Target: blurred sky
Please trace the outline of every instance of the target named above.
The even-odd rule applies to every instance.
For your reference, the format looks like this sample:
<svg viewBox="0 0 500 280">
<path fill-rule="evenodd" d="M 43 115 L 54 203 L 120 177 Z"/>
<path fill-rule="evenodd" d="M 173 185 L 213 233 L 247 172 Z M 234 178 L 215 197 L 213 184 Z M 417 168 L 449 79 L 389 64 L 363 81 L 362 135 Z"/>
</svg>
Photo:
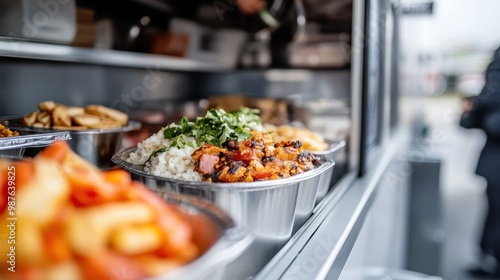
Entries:
<svg viewBox="0 0 500 280">
<path fill-rule="evenodd" d="M 433 86 L 428 91 L 432 93 L 442 85 L 430 83 L 428 79 L 429 74 L 436 73 L 451 75 L 476 74 L 474 85 L 468 91 L 475 92 L 482 87 L 481 81 L 483 72 L 492 58 L 493 53 L 500 45 L 500 0 L 434 0 L 434 13 L 430 15 L 403 15 L 401 22 L 401 51 L 406 61 L 406 69 L 409 80 L 416 79 L 411 87 L 413 92 L 422 92 L 424 86 Z M 417 0 L 401 0 L 404 4 L 413 2 Z"/>
<path fill-rule="evenodd" d="M 500 44 L 500 32 L 498 32 L 500 25 L 500 1 L 496 0 L 478 0 L 474 1 L 466 0 L 434 0 L 434 14 L 425 16 L 405 16 L 402 23 L 403 41 L 404 46 L 434 53 L 451 52 L 470 49 L 475 50 L 481 50 L 496 49 Z M 412 1 L 403 1 L 404 4 Z"/>
</svg>

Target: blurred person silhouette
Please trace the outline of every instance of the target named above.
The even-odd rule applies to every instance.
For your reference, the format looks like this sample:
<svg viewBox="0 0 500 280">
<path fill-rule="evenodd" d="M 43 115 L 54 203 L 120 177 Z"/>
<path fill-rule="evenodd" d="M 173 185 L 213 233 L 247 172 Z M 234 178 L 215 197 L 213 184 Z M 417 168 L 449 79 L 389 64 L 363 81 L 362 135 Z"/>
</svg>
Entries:
<svg viewBox="0 0 500 280">
<path fill-rule="evenodd" d="M 485 178 L 487 183 L 486 194 L 488 207 L 480 241 L 479 243 L 482 255 L 479 261 L 479 265 L 468 270 L 469 273 L 476 276 L 482 276 L 495 277 L 495 279 L 500 279 L 500 48 L 498 48 L 494 54 L 494 58 L 487 68 L 485 79 L 485 85 L 479 95 L 464 100 L 464 110 L 460 122 L 460 126 L 467 128 L 477 128 L 483 130 L 486 135 L 486 143 L 481 153 L 477 164 L 476 173 Z"/>
</svg>

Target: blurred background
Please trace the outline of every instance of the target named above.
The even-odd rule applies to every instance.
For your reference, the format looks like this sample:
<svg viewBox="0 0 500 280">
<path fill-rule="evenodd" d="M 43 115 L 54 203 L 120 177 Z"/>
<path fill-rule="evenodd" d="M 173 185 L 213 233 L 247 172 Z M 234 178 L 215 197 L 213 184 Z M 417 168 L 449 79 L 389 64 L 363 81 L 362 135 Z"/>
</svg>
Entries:
<svg viewBox="0 0 500 280">
<path fill-rule="evenodd" d="M 434 9 L 431 16 L 404 16 L 401 21 L 402 48 L 404 65 L 402 71 L 406 103 L 402 106 L 409 112 L 413 111 L 415 129 L 421 133 L 434 148 L 433 151 L 442 158 L 441 192 L 443 199 L 443 227 L 445 235 L 441 260 L 442 275 L 447 279 L 476 279 L 465 273 L 465 269 L 473 266 L 479 254 L 478 242 L 484 220 L 486 200 L 484 193 L 486 183 L 483 178 L 474 174 L 479 154 L 486 140 L 484 133 L 478 130 L 467 130 L 457 125 L 462 111 L 462 98 L 477 95 L 484 85 L 485 69 L 492 60 L 494 52 L 500 45 L 500 35 L 492 31 L 500 22 L 494 11 L 500 9 L 500 2 L 486 0 L 477 2 L 440 0 L 434 2 Z"/>
</svg>

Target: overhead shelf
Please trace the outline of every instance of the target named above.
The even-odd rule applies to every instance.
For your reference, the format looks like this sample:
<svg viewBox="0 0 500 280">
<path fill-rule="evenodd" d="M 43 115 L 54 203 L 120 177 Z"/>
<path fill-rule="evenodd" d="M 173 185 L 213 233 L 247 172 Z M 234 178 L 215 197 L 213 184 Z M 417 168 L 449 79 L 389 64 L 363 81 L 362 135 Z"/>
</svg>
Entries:
<svg viewBox="0 0 500 280">
<path fill-rule="evenodd" d="M 85 48 L 62 45 L 33 42 L 18 38 L 6 37 L 0 37 L 0 57 L 5 57 L 29 59 L 49 61 L 72 62 L 99 65 L 139 68 L 152 68 L 165 70 L 188 71 L 216 71 L 229 70 L 230 68 L 213 63 L 204 62 L 188 59 L 162 55 L 148 54 L 114 50 Z"/>
</svg>

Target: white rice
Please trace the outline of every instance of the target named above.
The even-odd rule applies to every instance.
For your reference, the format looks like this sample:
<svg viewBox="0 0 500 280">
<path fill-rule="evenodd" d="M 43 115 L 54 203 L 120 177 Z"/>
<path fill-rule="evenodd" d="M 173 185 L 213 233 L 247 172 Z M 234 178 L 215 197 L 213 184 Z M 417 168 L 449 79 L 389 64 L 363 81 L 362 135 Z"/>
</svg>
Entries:
<svg viewBox="0 0 500 280">
<path fill-rule="evenodd" d="M 145 164 L 144 171 L 149 174 L 169 178 L 191 181 L 201 181 L 203 176 L 194 170 L 194 162 L 192 159 L 191 154 L 200 147 L 196 145 L 195 139 L 191 137 L 186 138 L 191 140 L 194 146 L 194 148 L 187 146 L 181 149 L 174 147 L 170 148 L 165 152 L 159 154 L 151 159 Z M 129 154 L 127 161 L 134 164 L 143 164 L 150 156 L 153 151 L 165 147 L 170 147 L 171 141 L 164 138 L 164 129 L 162 129 L 137 145 L 137 149 L 132 153 Z"/>
</svg>

